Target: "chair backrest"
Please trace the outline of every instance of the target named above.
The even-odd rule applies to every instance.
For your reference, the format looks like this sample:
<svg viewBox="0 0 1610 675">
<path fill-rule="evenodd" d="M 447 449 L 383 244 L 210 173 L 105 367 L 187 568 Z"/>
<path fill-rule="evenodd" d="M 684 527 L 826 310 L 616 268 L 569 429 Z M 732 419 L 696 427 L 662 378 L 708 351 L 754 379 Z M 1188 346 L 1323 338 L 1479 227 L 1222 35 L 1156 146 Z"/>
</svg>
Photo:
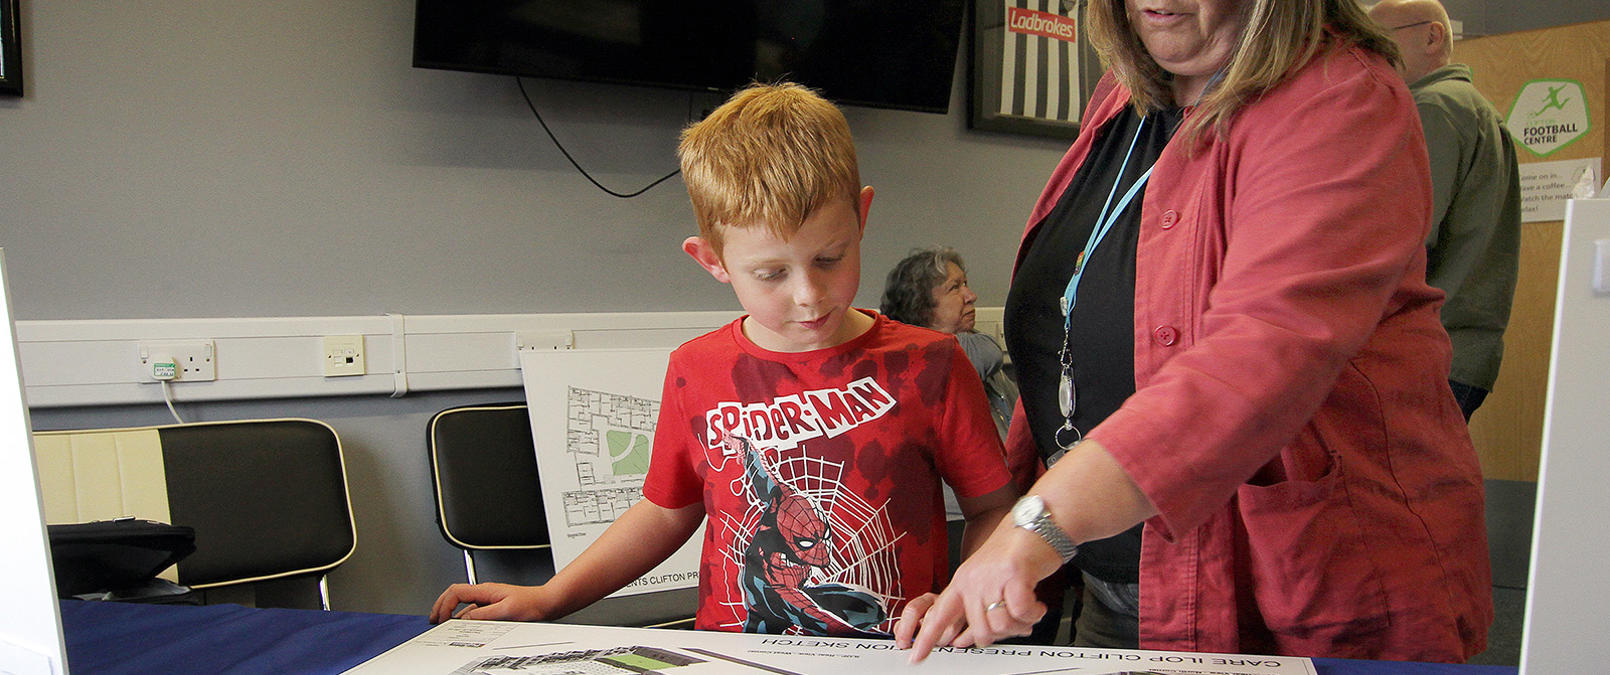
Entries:
<svg viewBox="0 0 1610 675">
<path fill-rule="evenodd" d="M 339 437 L 328 424 L 307 418 L 177 424 L 151 427 L 37 432 L 34 436 L 47 522 L 55 524 L 131 516 L 195 528 L 197 551 L 180 561 L 171 580 L 198 589 L 325 572 L 343 563 L 355 549 L 356 535 Z"/>
<path fill-rule="evenodd" d="M 548 547 L 550 540 L 540 486 L 528 409 L 524 402 L 454 407 L 436 413 L 428 424 L 428 443 L 437 507 L 437 521 L 445 540 L 464 550 L 529 549 Z"/>
</svg>

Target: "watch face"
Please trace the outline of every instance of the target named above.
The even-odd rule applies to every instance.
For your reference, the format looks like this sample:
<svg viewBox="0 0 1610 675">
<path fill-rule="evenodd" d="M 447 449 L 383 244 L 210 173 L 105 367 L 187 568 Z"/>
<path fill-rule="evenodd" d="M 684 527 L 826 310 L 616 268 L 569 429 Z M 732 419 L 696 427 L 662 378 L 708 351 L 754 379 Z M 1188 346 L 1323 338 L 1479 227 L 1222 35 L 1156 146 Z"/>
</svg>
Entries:
<svg viewBox="0 0 1610 675">
<path fill-rule="evenodd" d="M 1017 526 L 1029 527 L 1039 518 L 1044 511 L 1043 499 L 1037 495 L 1022 497 L 1013 507 L 1014 522 Z"/>
</svg>

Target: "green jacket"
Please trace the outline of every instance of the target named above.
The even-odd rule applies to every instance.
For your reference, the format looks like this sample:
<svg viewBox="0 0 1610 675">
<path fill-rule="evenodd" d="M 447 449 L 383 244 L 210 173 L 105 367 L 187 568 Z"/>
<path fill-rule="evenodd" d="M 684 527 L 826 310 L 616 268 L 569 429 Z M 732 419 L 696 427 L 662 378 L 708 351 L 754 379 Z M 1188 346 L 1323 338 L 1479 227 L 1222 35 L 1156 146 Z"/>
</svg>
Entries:
<svg viewBox="0 0 1610 675">
<path fill-rule="evenodd" d="M 1426 137 L 1433 184 L 1433 223 L 1426 244 L 1428 281 L 1448 294 L 1440 317 L 1454 347 L 1450 380 L 1491 391 L 1497 377 L 1503 350 L 1502 337 L 1508 322 L 1516 281 L 1520 240 L 1521 200 L 1515 146 L 1499 112 L 1471 85 L 1471 70 L 1464 64 L 1451 64 L 1435 70 L 1410 85 Z"/>
</svg>

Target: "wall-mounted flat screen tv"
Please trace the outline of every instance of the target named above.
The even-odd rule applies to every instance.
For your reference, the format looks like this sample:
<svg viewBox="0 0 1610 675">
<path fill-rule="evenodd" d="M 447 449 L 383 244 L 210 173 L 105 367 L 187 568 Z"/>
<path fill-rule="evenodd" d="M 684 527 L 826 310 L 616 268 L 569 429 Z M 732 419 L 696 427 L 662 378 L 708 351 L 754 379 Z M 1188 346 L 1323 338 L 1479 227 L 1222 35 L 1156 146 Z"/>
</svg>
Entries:
<svg viewBox="0 0 1610 675">
<path fill-rule="evenodd" d="M 19 7 L 17 0 L 0 0 L 0 93 L 19 96 L 23 95 L 21 52 L 18 11 Z"/>
<path fill-rule="evenodd" d="M 966 0 L 417 0 L 413 59 L 416 67 L 727 92 L 753 81 L 791 80 L 816 88 L 837 103 L 944 113 L 948 106 Z"/>
</svg>

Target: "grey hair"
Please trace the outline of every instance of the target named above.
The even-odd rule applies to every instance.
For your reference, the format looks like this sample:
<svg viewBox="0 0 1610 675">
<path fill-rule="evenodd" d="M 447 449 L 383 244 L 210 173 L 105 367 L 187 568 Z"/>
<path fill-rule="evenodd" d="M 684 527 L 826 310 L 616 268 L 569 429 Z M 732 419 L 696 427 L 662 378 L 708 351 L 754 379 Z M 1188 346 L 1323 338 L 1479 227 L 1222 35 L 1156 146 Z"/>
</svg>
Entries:
<svg viewBox="0 0 1610 675">
<path fill-rule="evenodd" d="M 954 264 L 964 272 L 966 268 L 961 256 L 951 247 L 936 246 L 914 250 L 894 266 L 888 273 L 880 305 L 880 312 L 892 319 L 912 325 L 927 327 L 931 324 L 935 303 L 932 292 L 948 275 L 948 264 Z"/>
</svg>

